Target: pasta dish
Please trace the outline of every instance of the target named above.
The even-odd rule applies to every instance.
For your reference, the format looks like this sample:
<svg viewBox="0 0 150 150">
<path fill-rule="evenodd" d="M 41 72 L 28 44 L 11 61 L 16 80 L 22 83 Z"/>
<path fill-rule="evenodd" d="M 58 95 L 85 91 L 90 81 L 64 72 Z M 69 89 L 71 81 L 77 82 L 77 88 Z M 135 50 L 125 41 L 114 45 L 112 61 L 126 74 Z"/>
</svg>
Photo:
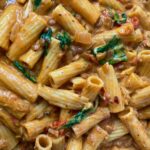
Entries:
<svg viewBox="0 0 150 150">
<path fill-rule="evenodd" d="M 150 0 L 0 0 L 0 150 L 150 150 L 150 46 Z"/>
</svg>

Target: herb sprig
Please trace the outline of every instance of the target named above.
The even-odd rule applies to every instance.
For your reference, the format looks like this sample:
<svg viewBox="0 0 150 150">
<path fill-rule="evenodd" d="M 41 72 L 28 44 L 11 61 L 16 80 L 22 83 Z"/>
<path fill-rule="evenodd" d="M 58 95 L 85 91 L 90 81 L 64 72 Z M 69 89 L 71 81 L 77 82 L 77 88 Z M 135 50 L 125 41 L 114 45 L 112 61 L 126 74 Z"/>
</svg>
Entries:
<svg viewBox="0 0 150 150">
<path fill-rule="evenodd" d="M 53 33 L 51 28 L 49 28 L 46 33 L 45 31 L 41 36 L 40 38 L 44 40 L 43 49 L 44 47 L 44 55 L 45 57 L 48 53 L 48 48 L 51 41 L 52 36 L 52 32 Z"/>
<path fill-rule="evenodd" d="M 20 72 L 22 72 L 23 75 L 30 80 L 35 83 L 37 82 L 36 79 L 36 77 L 30 74 L 30 72 L 18 61 L 14 61 L 13 64 Z"/>
<path fill-rule="evenodd" d="M 99 102 L 99 100 L 96 100 L 95 102 L 95 106 L 92 108 L 84 109 L 76 114 L 73 118 L 72 118 L 64 125 L 63 125 L 60 129 L 70 128 L 74 125 L 79 123 L 83 120 L 90 114 L 95 112 L 98 106 Z"/>
<path fill-rule="evenodd" d="M 99 47 L 98 47 L 93 50 L 93 54 L 96 55 L 99 53 L 102 53 L 108 51 L 109 49 L 113 49 L 116 45 L 120 43 L 120 38 L 116 37 L 118 36 L 113 36 L 113 37 L 106 45 Z"/>
<path fill-rule="evenodd" d="M 109 62 L 109 64 L 113 65 L 122 61 L 127 61 L 127 57 L 124 50 L 123 44 L 122 44 L 120 39 L 118 37 L 114 36 L 106 45 L 96 48 L 93 51 L 94 55 L 97 55 L 99 53 L 107 52 L 108 54 L 109 50 L 112 54 L 111 57 L 109 57 L 99 61 L 99 64 L 103 65 L 104 64 L 107 62 Z"/>
<path fill-rule="evenodd" d="M 119 13 L 115 12 L 114 17 L 113 18 L 115 23 L 119 25 L 126 23 L 127 19 L 127 17 L 126 13 L 122 13 L 120 16 Z"/>
<path fill-rule="evenodd" d="M 72 41 L 71 42 L 71 38 L 67 32 L 62 32 L 64 33 L 58 33 L 56 37 L 60 42 L 60 46 L 63 50 L 66 46 L 70 46 L 70 45 Z"/>
</svg>

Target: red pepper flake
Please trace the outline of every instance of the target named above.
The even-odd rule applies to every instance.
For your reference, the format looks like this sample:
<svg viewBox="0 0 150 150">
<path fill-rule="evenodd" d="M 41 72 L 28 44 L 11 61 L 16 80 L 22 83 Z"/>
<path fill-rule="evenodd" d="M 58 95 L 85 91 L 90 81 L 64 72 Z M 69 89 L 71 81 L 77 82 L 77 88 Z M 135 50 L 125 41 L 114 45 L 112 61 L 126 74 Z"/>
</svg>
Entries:
<svg viewBox="0 0 150 150">
<path fill-rule="evenodd" d="M 64 125 L 64 123 L 65 125 L 67 121 L 55 121 L 53 122 L 48 126 L 54 129 L 56 129 Z"/>
</svg>

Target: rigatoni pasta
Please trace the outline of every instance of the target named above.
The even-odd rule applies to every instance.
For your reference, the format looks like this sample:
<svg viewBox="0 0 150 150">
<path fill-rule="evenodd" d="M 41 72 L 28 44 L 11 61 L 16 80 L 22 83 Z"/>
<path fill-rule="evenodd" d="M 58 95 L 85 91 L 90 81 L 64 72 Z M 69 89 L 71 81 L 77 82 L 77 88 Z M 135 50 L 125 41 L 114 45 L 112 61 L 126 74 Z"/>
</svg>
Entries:
<svg viewBox="0 0 150 150">
<path fill-rule="evenodd" d="M 9 52 L 7 54 L 8 58 L 12 60 L 15 60 L 16 59 L 27 51 L 29 47 L 33 45 L 32 44 L 38 39 L 38 37 L 42 31 L 45 27 L 46 26 L 46 22 L 43 18 L 39 16 L 34 13 L 31 13 L 27 19 L 25 23 L 18 34 L 17 35 L 17 36 L 14 42 L 11 46 Z"/>
<path fill-rule="evenodd" d="M 16 5 L 12 5 L 8 7 L 7 6 L 7 10 L 6 8 L 5 10 L 0 16 L 0 38 L 1 36 L 0 41 L 0 47 L 3 48 L 3 49 L 8 51 L 8 50 L 10 43 L 9 37 L 10 35 L 11 29 L 17 18 L 16 11 L 20 8 Z"/>
<path fill-rule="evenodd" d="M 72 78 L 85 71 L 88 69 L 89 64 L 86 60 L 82 59 L 81 59 L 79 60 L 78 60 L 74 62 L 70 63 L 70 64 L 56 70 L 49 73 L 49 79 L 52 87 L 57 88 L 59 87 Z"/>
<path fill-rule="evenodd" d="M 149 1 L 135 0 L 54 0 L 0 0 L 0 149 L 9 150 L 70 150 L 150 150 L 149 126 L 150 112 L 150 71 L 149 67 L 150 57 L 150 20 Z"/>
</svg>

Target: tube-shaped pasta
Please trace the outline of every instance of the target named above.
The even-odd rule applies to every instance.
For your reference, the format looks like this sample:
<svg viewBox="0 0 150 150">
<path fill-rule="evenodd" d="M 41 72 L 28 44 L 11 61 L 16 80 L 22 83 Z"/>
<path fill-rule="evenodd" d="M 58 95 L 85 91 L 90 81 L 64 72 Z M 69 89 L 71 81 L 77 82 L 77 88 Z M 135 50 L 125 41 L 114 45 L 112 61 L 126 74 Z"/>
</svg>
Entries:
<svg viewBox="0 0 150 150">
<path fill-rule="evenodd" d="M 142 124 L 138 119 L 133 109 L 133 108 L 130 107 L 128 108 L 124 111 L 121 113 L 120 113 L 119 117 L 129 130 L 130 134 L 131 134 L 135 141 L 139 146 L 142 150 L 149 150 L 150 148 L 150 139 L 147 134 L 146 130 L 143 126 Z"/>
<path fill-rule="evenodd" d="M 41 49 L 35 51 L 31 49 L 29 51 L 22 55 L 19 59 L 19 60 L 25 64 L 27 64 L 25 65 L 29 67 L 28 68 L 32 69 L 38 61 L 42 55 L 43 54 L 43 50 Z"/>
<path fill-rule="evenodd" d="M 75 90 L 83 89 L 84 85 L 85 87 L 86 81 L 86 80 L 81 77 L 76 77 L 72 79 L 71 80 L 72 85 L 73 83 L 72 88 Z"/>
<path fill-rule="evenodd" d="M 23 26 L 20 30 L 20 31 L 17 35 L 14 42 L 11 46 L 9 52 L 7 54 L 8 58 L 12 60 L 14 60 L 16 59 L 27 51 L 38 38 L 38 37 L 42 31 L 46 26 L 46 22 L 42 17 L 35 14 L 36 13 L 31 13 L 27 19 L 26 20 L 24 25 Z"/>
<path fill-rule="evenodd" d="M 142 80 L 137 74 L 133 73 L 127 78 L 126 85 L 125 86 L 133 90 L 134 90 L 145 87 L 149 85 L 147 82 Z"/>
<path fill-rule="evenodd" d="M 52 87 L 57 88 L 59 87 L 68 81 L 72 78 L 78 75 L 88 69 L 89 63 L 83 59 L 79 59 L 81 60 L 78 60 L 74 62 L 70 63 L 70 64 L 58 69 L 53 71 L 49 73 L 49 77 L 50 81 Z"/>
<path fill-rule="evenodd" d="M 85 133 L 90 129 L 100 122 L 101 121 L 109 117 L 110 116 L 110 112 L 109 112 L 108 108 L 106 108 L 102 107 L 98 108 L 96 112 L 87 117 L 82 121 L 78 124 L 73 126 L 72 128 L 77 138 L 78 137 L 79 137 Z"/>
<path fill-rule="evenodd" d="M 136 43 L 142 41 L 143 39 L 143 35 L 140 29 L 138 29 L 134 31 L 133 26 L 131 23 L 127 23 L 123 25 L 122 26 L 112 30 L 103 32 L 104 33 L 97 34 L 93 37 L 92 41 L 93 45 L 97 46 L 103 42 L 101 41 L 106 41 L 106 42 L 110 40 L 110 38 L 111 40 L 113 36 L 117 36 L 123 40 L 123 41 L 128 42 L 132 42 Z M 123 35 L 122 32 L 126 33 L 128 32 L 131 31 L 128 35 Z"/>
<path fill-rule="evenodd" d="M 17 0 L 18 3 L 24 4 L 26 1 L 27 0 Z"/>
<path fill-rule="evenodd" d="M 33 13 L 33 6 L 34 8 L 32 1 L 33 0 L 27 0 L 29 1 L 25 4 L 24 9 L 23 15 L 23 19 L 26 19 L 29 15 L 32 11 Z"/>
<path fill-rule="evenodd" d="M 149 50 L 143 50 L 138 53 L 138 58 L 140 61 L 138 65 L 137 71 L 139 75 L 148 77 L 149 79 L 150 75 L 149 63 L 150 61 L 150 54 Z"/>
<path fill-rule="evenodd" d="M 89 98 L 90 101 L 94 101 L 97 96 L 98 95 L 100 90 L 103 86 L 103 82 L 98 76 L 92 75 L 89 77 L 88 78 L 86 82 L 85 86 L 82 91 L 81 95 L 86 97 Z"/>
<path fill-rule="evenodd" d="M 12 117 L 8 112 L 1 107 L 0 108 L 0 121 L 10 129 L 14 132 L 16 133 L 20 133 L 19 132 L 17 125 L 16 127 L 17 123 L 19 123 L 17 119 Z M 16 125 L 14 121 L 14 119 L 16 121 Z"/>
<path fill-rule="evenodd" d="M 108 63 L 104 65 L 100 68 L 98 70 L 99 75 L 104 82 L 104 88 L 106 92 L 107 93 L 109 94 L 112 101 L 113 102 L 109 104 L 110 111 L 114 113 L 116 113 L 122 111 L 124 108 L 124 102 L 123 97 L 121 93 L 120 87 L 116 76 L 115 71 L 112 65 L 109 65 Z"/>
<path fill-rule="evenodd" d="M 8 65 L 1 62 L 0 63 L 0 81 L 1 81 L 11 90 L 20 95 L 28 100 L 28 101 L 33 102 L 36 100 L 37 96 L 37 85 L 36 85 L 27 79 L 22 76 L 16 69 Z"/>
<path fill-rule="evenodd" d="M 52 39 L 52 40 L 48 50 L 48 54 L 44 57 L 44 59 L 41 70 L 38 77 L 38 82 L 43 84 L 47 82 L 48 80 L 48 73 L 51 71 L 55 70 L 58 66 L 63 55 L 63 53 L 60 47 L 60 45 L 59 41 L 53 38 Z"/>
<path fill-rule="evenodd" d="M 100 4 L 105 5 L 112 8 L 117 10 L 124 11 L 125 9 L 123 5 L 123 3 L 122 5 L 119 1 L 115 0 L 108 0 L 110 1 L 106 0 L 99 0 Z"/>
<path fill-rule="evenodd" d="M 77 138 L 73 137 L 71 138 L 70 138 L 67 145 L 66 150 L 82 150 L 82 144 L 83 146 L 82 142 L 83 143 L 82 141 L 82 137 Z"/>
<path fill-rule="evenodd" d="M 60 136 L 62 137 L 54 138 L 52 140 L 52 150 L 65 150 L 65 137 L 64 136 Z"/>
<path fill-rule="evenodd" d="M 97 150 L 97 149 L 104 140 L 106 138 L 107 138 L 108 135 L 107 132 L 97 125 L 97 126 L 94 127 L 89 133 L 85 141 L 83 146 L 83 150 Z"/>
<path fill-rule="evenodd" d="M 82 109 L 88 101 L 88 98 L 81 96 L 70 91 L 69 90 L 55 89 L 45 86 L 39 85 L 38 92 L 39 95 L 43 98 L 50 104 L 63 108 L 67 109 L 71 109 L 75 110 Z"/>
<path fill-rule="evenodd" d="M 129 133 L 129 132 L 125 125 L 119 120 L 115 120 L 113 127 L 114 128 L 112 132 L 108 135 L 108 137 L 105 142 L 108 143 L 106 142 L 110 142 L 120 138 L 125 135 Z"/>
<path fill-rule="evenodd" d="M 61 109 L 59 119 L 61 121 L 68 121 L 72 116 L 71 110 L 67 109 Z"/>
<path fill-rule="evenodd" d="M 52 140 L 49 136 L 44 134 L 41 134 L 36 137 L 35 146 L 35 150 L 51 150 L 52 146 Z"/>
<path fill-rule="evenodd" d="M 37 13 L 41 15 L 42 15 L 46 14 L 49 9 L 53 6 L 53 4 L 52 0 L 42 0 L 40 6 L 34 11 Z"/>
<path fill-rule="evenodd" d="M 75 17 L 61 5 L 59 5 L 54 9 L 53 14 L 53 16 L 56 21 L 61 25 L 62 25 L 64 29 L 65 29 L 70 33 L 74 35 L 75 35 L 76 32 L 85 31 L 84 27 L 83 27 Z"/>
<path fill-rule="evenodd" d="M 42 130 L 46 129 L 44 128 L 48 126 L 48 124 L 54 121 L 54 118 L 52 117 L 47 117 L 47 116 L 39 120 L 35 120 L 23 123 L 22 126 L 23 133 L 26 139 L 27 140 L 29 141 L 35 139 L 37 135 L 38 135 L 44 131 Z"/>
<path fill-rule="evenodd" d="M 47 108 L 51 106 L 48 106 L 47 102 L 43 101 L 38 104 L 34 104 L 31 109 L 29 113 L 28 113 L 26 117 L 26 121 L 31 121 L 35 119 L 39 116 L 44 113 Z"/>
<path fill-rule="evenodd" d="M 147 87 L 146 87 L 142 89 L 137 90 L 133 96 L 131 97 L 130 104 L 132 106 L 139 109 L 140 108 L 142 108 L 146 106 L 150 105 L 150 99 L 149 101 L 150 91 L 150 86 L 149 86 Z"/>
<path fill-rule="evenodd" d="M 139 109 L 138 116 L 141 120 L 142 119 L 150 119 L 150 106 L 149 106 L 145 108 L 144 108 L 140 110 Z"/>
<path fill-rule="evenodd" d="M 19 141 L 18 140 L 13 133 L 13 132 L 10 131 L 9 128 L 8 128 L 2 124 L 0 122 L 0 139 L 2 139 L 6 140 L 6 145 L 5 150 L 12 150 L 14 147 L 15 149 L 15 147 L 18 143 Z"/>
<path fill-rule="evenodd" d="M 136 5 L 130 10 L 129 14 L 128 12 L 129 17 L 137 16 L 139 18 L 140 22 L 140 23 L 144 29 L 149 30 L 150 30 L 150 25 L 149 27 L 150 21 L 150 16 L 144 9 L 143 10 L 140 6 Z"/>
<path fill-rule="evenodd" d="M 29 102 L 26 101 L 22 99 L 12 92 L 3 88 L 0 87 L 0 106 L 2 106 L 8 108 L 13 111 L 20 113 L 20 112 L 23 113 L 24 113 L 24 116 L 28 111 L 29 113 L 30 106 Z"/>
<path fill-rule="evenodd" d="M 69 0 L 69 5 L 77 12 L 82 16 L 90 23 L 94 25 L 97 21 L 100 16 L 100 13 L 97 9 L 93 4 L 88 1 L 90 0 L 75 1 L 77 0 Z"/>
<path fill-rule="evenodd" d="M 16 19 L 17 15 L 16 17 L 16 11 L 20 8 L 16 5 L 12 5 L 8 6 L 0 16 L 0 47 L 4 49 L 4 50 L 8 50 L 9 46 L 9 38 L 11 30 L 11 27 L 12 29 L 14 22 L 15 24 Z"/>
</svg>

